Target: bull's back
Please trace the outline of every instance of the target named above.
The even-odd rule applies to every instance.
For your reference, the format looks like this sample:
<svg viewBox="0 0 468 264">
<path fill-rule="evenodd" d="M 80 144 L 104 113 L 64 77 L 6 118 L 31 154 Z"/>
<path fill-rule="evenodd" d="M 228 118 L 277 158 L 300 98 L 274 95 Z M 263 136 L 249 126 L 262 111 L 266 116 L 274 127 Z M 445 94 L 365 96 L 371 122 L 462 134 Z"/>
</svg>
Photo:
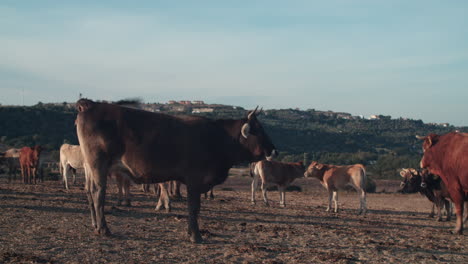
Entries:
<svg viewBox="0 0 468 264">
<path fill-rule="evenodd" d="M 468 133 L 458 133 L 454 132 L 442 136 L 439 142 L 435 146 L 435 147 L 439 144 L 437 153 L 433 154 L 434 161 L 439 163 L 439 165 L 442 169 L 443 175 L 440 175 L 447 180 L 447 184 L 449 185 L 454 182 L 459 182 L 464 192 L 468 192 Z"/>
<path fill-rule="evenodd" d="M 203 171 L 207 168 L 216 166 L 217 151 L 222 155 L 222 150 L 219 145 L 219 141 L 208 132 L 212 125 L 204 118 L 179 118 L 165 114 L 153 113 L 141 110 L 127 108 L 106 104 L 93 103 L 90 107 L 85 108 L 78 115 L 76 123 L 80 141 L 86 141 L 95 145 L 99 144 L 102 151 L 111 155 L 113 160 L 121 160 L 134 172 L 135 176 L 158 174 L 157 178 L 164 178 L 168 175 L 186 175 L 188 167 L 192 172 Z"/>
</svg>

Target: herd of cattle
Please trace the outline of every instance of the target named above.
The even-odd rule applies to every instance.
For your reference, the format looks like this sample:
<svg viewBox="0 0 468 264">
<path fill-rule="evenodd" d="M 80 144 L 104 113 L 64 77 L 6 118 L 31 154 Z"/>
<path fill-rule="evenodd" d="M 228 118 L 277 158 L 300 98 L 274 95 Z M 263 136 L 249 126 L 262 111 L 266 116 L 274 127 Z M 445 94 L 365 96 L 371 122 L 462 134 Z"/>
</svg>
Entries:
<svg viewBox="0 0 468 264">
<path fill-rule="evenodd" d="M 141 184 L 143 190 L 148 192 L 152 185 L 159 198 L 156 209 L 164 208 L 170 212 L 170 197 L 180 197 L 180 183 L 186 184 L 189 219 L 188 230 L 191 241 L 197 243 L 202 241 L 198 225 L 201 194 L 211 191 L 214 186 L 224 182 L 231 167 L 239 164 L 250 163 L 250 174 L 252 178 L 251 203 L 255 205 L 255 192 L 260 184 L 264 202 L 268 206 L 267 187 L 272 184 L 277 186 L 280 193 L 280 206 L 286 206 L 285 190 L 297 177 L 316 177 L 328 191 L 328 212 L 334 203 L 334 212 L 338 211 L 338 191 L 349 184 L 358 192 L 360 201 L 359 213 L 365 214 L 367 210 L 365 185 L 367 180 L 364 166 L 360 164 L 339 166 L 313 162 L 306 168 L 302 162 L 286 163 L 272 160 L 277 154 L 276 149 L 257 118 L 257 109 L 249 112 L 245 118 L 217 120 L 196 116 L 174 116 L 135 109 L 113 104 L 95 102 L 81 98 L 77 103 L 78 114 L 75 123 L 80 146 L 63 144 L 60 149 L 60 170 L 65 188 L 69 188 L 68 179 L 72 177 L 75 183 L 76 169 L 83 169 L 85 177 L 85 188 L 88 198 L 92 224 L 96 234 L 110 234 L 104 214 L 104 205 L 108 178 L 114 178 L 118 188 L 118 204 L 130 205 L 130 183 Z M 423 147 L 424 154 L 421 163 L 421 169 L 402 169 L 400 173 L 403 178 L 401 192 L 421 192 L 432 202 L 438 211 L 438 220 L 442 219 L 441 209 L 446 209 L 448 221 L 451 216 L 451 200 L 454 204 L 457 219 L 455 233 L 461 234 L 468 214 L 468 133 L 453 132 L 443 135 L 432 134 L 419 138 L 424 140 Z M 41 146 L 9 150 L 0 154 L 0 160 L 8 171 L 8 182 L 12 179 L 18 166 L 21 170 L 22 182 L 36 184 L 40 160 Z M 463 217 L 464 209 L 467 214 Z"/>
</svg>

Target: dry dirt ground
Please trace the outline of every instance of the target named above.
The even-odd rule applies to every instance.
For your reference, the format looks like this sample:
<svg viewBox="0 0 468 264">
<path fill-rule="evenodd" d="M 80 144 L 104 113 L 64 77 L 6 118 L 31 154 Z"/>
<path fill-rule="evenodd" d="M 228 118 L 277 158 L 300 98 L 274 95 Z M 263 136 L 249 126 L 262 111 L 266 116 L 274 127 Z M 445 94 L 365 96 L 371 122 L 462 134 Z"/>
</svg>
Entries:
<svg viewBox="0 0 468 264">
<path fill-rule="evenodd" d="M 367 195 L 369 213 L 364 217 L 357 215 L 358 197 L 354 192 L 342 192 L 339 196 L 339 203 L 342 209 L 339 213 L 325 213 L 326 193 L 316 179 L 300 179 L 293 183 L 301 187 L 302 191 L 287 192 L 287 208 L 279 208 L 277 191 L 269 192 L 271 207 L 265 207 L 257 191 L 257 206 L 250 206 L 250 177 L 242 177 L 243 170 L 238 170 L 223 184 L 215 188 L 215 200 L 202 200 L 200 226 L 205 243 L 196 245 L 189 242 L 186 232 L 186 200 L 173 201 L 173 211 L 169 213 L 154 211 L 155 198 L 133 187 L 133 207 L 117 206 L 114 184 L 108 191 L 106 210 L 108 223 L 113 235 L 109 237 L 100 237 L 93 234 L 85 195 L 82 185 L 74 185 L 70 191 L 65 191 L 60 182 L 44 182 L 35 186 L 16 183 L 8 184 L 4 178 L 0 178 L 0 263 L 445 263 L 468 263 L 467 235 L 458 236 L 449 234 L 455 222 L 438 222 L 428 217 L 430 205 L 426 199 L 418 194 L 404 195 L 397 193 L 399 181 L 377 181 L 377 193 Z"/>
</svg>

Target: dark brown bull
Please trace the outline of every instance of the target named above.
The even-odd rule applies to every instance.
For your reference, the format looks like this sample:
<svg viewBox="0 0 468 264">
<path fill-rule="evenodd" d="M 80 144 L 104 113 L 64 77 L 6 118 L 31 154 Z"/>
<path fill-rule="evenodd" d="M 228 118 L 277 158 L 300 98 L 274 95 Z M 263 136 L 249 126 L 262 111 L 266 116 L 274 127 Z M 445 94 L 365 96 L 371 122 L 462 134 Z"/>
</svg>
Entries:
<svg viewBox="0 0 468 264">
<path fill-rule="evenodd" d="M 187 186 L 187 196 L 189 217 L 188 222 L 188 231 L 192 242 L 202 242 L 198 224 L 198 216 L 200 208 L 200 194 L 225 181 L 229 170 L 235 164 L 260 160 L 275 154 L 274 146 L 256 117 L 256 111 L 250 112 L 246 118 L 235 120 L 215 120 L 199 117 L 187 117 L 183 118 L 159 113 L 153 113 L 135 109 L 127 108 L 112 104 L 94 102 L 86 99 L 82 99 L 77 102 L 78 115 L 76 120 L 77 132 L 88 173 L 86 188 L 90 207 L 92 223 L 97 234 L 110 234 L 104 215 L 104 206 L 108 171 L 114 164 L 121 163 L 130 170 L 132 179 L 135 183 L 156 183 L 171 180 L 179 180 Z"/>
<path fill-rule="evenodd" d="M 412 168 L 407 169 L 402 169 L 399 174 L 403 177 L 403 181 L 401 183 L 401 193 L 414 193 L 418 192 L 425 196 L 432 204 L 432 208 L 431 212 L 430 217 L 434 217 L 434 205 L 437 209 L 438 213 L 437 221 L 442 221 L 442 216 L 441 209 L 445 208 L 447 215 L 447 221 L 450 221 L 451 217 L 451 213 L 450 198 L 447 187 L 445 185 L 438 176 L 429 173 L 425 170 L 419 171 Z"/>
<path fill-rule="evenodd" d="M 463 219 L 464 203 L 468 201 L 468 133 L 451 132 L 443 135 L 431 134 L 425 137 L 417 137 L 424 140 L 423 147 L 424 154 L 420 164 L 422 168 L 427 168 L 433 174 L 439 175 L 447 187 L 451 198 L 454 204 L 457 217 L 455 233 L 459 234 L 463 234 Z"/>
<path fill-rule="evenodd" d="M 19 158 L 23 183 L 28 183 L 28 184 L 32 183 L 36 184 L 38 171 L 39 167 L 40 154 L 42 150 L 41 146 L 36 146 L 32 147 L 25 147 L 21 148 Z"/>
</svg>

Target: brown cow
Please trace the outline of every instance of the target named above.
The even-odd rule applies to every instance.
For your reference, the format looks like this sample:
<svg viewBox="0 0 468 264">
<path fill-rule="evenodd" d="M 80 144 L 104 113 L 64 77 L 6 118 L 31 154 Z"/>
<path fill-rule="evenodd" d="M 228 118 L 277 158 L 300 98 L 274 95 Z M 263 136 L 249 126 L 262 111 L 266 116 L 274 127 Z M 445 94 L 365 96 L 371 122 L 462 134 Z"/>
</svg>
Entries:
<svg viewBox="0 0 468 264">
<path fill-rule="evenodd" d="M 454 204 L 457 218 L 455 232 L 457 234 L 463 234 L 463 219 L 464 203 L 468 201 L 468 133 L 451 132 L 443 135 L 431 134 L 425 137 L 417 137 L 424 140 L 423 147 L 424 154 L 420 164 L 421 168 L 427 168 L 433 174 L 439 175 L 447 187 L 451 198 Z"/>
<path fill-rule="evenodd" d="M 78 137 L 89 176 L 87 180 L 87 191 L 93 226 L 97 234 L 110 234 L 104 216 L 104 206 L 108 171 L 113 164 L 120 162 L 130 170 L 133 183 L 156 183 L 171 180 L 178 180 L 187 185 L 188 217 L 188 228 L 191 242 L 201 242 L 202 238 L 199 231 L 198 216 L 200 209 L 200 194 L 225 181 L 232 166 L 240 163 L 260 160 L 276 153 L 274 146 L 256 117 L 256 111 L 250 112 L 246 118 L 235 120 L 216 120 L 200 117 L 187 117 L 183 118 L 160 113 L 155 113 L 123 107 L 113 104 L 95 102 L 81 98 L 77 103 L 78 114 L 76 124 Z"/>
<path fill-rule="evenodd" d="M 323 164 L 313 161 L 309 166 L 304 175 L 306 177 L 314 177 L 320 180 L 321 184 L 327 189 L 329 194 L 327 211 L 331 210 L 332 198 L 335 206 L 335 214 L 338 210 L 338 195 L 337 191 L 343 189 L 348 185 L 352 186 L 356 191 L 360 192 L 360 205 L 359 214 L 365 214 L 367 210 L 366 203 L 366 191 L 365 193 L 366 176 L 365 167 L 361 164 L 350 165 L 342 166 Z"/>
<path fill-rule="evenodd" d="M 28 184 L 32 183 L 36 184 L 37 174 L 39 168 L 39 164 L 40 154 L 42 150 L 41 146 L 36 146 L 32 147 L 25 147 L 21 148 L 19 158 L 23 182 Z"/>
<path fill-rule="evenodd" d="M 255 192 L 258 187 L 259 178 L 261 181 L 261 188 L 265 205 L 269 206 L 267 195 L 267 185 L 274 185 L 278 186 L 278 190 L 280 194 L 280 206 L 285 208 L 285 192 L 287 187 L 297 178 L 303 177 L 305 168 L 302 162 L 290 163 L 286 163 L 275 161 L 262 160 L 256 163 L 252 174 L 253 178 L 251 186 L 251 202 L 253 206 L 255 203 Z"/>
<path fill-rule="evenodd" d="M 427 170 L 418 171 L 412 168 L 407 169 L 402 169 L 399 174 L 403 177 L 403 181 L 401 183 L 401 193 L 413 193 L 418 192 L 425 196 L 432 203 L 432 207 L 430 217 L 434 217 L 434 207 L 436 207 L 438 212 L 438 217 L 435 219 L 438 221 L 442 221 L 442 216 L 441 209 L 445 208 L 447 215 L 447 221 L 450 221 L 451 217 L 451 213 L 450 198 L 447 187 L 445 185 L 438 176 L 428 173 Z"/>
</svg>

